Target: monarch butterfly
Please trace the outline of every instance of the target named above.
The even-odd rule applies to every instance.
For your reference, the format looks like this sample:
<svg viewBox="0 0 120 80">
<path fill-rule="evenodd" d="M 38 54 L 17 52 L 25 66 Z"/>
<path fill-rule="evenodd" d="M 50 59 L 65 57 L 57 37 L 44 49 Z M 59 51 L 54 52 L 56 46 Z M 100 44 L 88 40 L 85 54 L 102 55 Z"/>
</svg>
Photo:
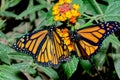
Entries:
<svg viewBox="0 0 120 80">
<path fill-rule="evenodd" d="M 36 31 L 26 35 L 22 36 L 14 45 L 14 49 L 18 51 L 27 53 L 31 55 L 32 55 L 35 60 L 35 61 L 44 66 L 50 66 L 54 67 L 58 66 L 60 62 L 70 60 L 70 55 L 71 55 L 67 45 L 64 42 L 64 38 L 61 37 L 58 33 L 57 31 L 58 27 L 53 27 L 46 30 L 42 30 Z M 97 24 L 80 29 L 73 32 L 68 30 L 67 28 L 59 28 L 61 29 L 59 30 L 64 29 L 62 30 L 67 29 L 69 35 L 66 37 L 70 38 L 70 42 L 73 42 L 72 46 L 73 45 L 75 49 L 72 51 L 75 51 L 77 54 L 77 56 L 85 59 L 90 58 L 90 56 L 97 52 L 100 47 L 102 42 L 108 35 L 117 30 L 120 26 L 119 22 L 111 21 L 107 21 L 109 22 L 105 22 Z"/>
<path fill-rule="evenodd" d="M 13 46 L 16 51 L 22 52 L 32 55 L 35 60 L 35 61 L 44 66 L 49 66 L 56 67 L 58 66 L 60 62 L 69 60 L 70 56 L 69 55 L 69 51 L 66 45 L 64 44 L 63 43 L 63 42 L 60 37 L 56 32 L 57 27 L 56 29 L 53 25 L 53 27 L 48 29 L 49 30 L 40 30 L 33 32 L 29 34 L 27 34 L 21 37 L 14 45 L 15 46 Z"/>
</svg>

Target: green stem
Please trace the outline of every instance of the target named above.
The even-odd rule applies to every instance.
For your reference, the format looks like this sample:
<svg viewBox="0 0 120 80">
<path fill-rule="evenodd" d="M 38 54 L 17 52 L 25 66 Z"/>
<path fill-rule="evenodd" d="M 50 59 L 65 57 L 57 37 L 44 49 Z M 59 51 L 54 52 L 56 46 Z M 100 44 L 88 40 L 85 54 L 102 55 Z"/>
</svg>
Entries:
<svg viewBox="0 0 120 80">
<path fill-rule="evenodd" d="M 4 8 L 5 4 L 5 0 L 1 0 L 1 4 L 0 9 L 2 10 Z"/>
<path fill-rule="evenodd" d="M 83 13 L 82 15 L 88 18 L 89 20 L 91 17 Z"/>
<path fill-rule="evenodd" d="M 98 9 L 101 15 L 103 15 L 103 12 L 100 7 L 96 1 L 97 0 L 93 0 L 93 1 Z"/>
<path fill-rule="evenodd" d="M 101 15 L 92 16 L 92 17 L 85 14 L 81 14 L 86 17 L 88 18 L 86 19 L 92 19 L 97 20 L 101 18 L 103 16 Z"/>
</svg>

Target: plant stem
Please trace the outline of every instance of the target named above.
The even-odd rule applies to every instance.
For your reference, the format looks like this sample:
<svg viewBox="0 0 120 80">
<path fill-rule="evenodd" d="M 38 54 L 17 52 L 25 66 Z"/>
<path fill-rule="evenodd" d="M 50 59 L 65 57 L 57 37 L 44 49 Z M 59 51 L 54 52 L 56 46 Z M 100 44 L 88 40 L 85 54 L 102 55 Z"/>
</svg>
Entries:
<svg viewBox="0 0 120 80">
<path fill-rule="evenodd" d="M 103 15 L 103 12 L 100 7 L 96 1 L 97 0 L 93 0 L 93 1 L 98 9 L 101 15 Z"/>
<path fill-rule="evenodd" d="M 5 4 L 5 0 L 1 0 L 1 4 L 0 9 L 2 10 L 4 8 Z"/>
</svg>

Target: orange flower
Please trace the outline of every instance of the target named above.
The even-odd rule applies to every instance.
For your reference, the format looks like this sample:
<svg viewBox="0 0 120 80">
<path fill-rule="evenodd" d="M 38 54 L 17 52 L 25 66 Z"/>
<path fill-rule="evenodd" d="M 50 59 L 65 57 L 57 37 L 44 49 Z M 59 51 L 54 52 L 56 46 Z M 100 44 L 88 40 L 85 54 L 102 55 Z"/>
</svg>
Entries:
<svg viewBox="0 0 120 80">
<path fill-rule="evenodd" d="M 66 21 L 67 20 L 71 23 L 76 23 L 77 16 L 78 18 L 80 16 L 80 12 L 78 11 L 80 7 L 79 5 L 75 4 L 71 4 L 72 0 L 58 0 L 60 1 L 56 3 L 54 7 L 53 5 L 53 9 L 51 10 L 53 10 L 52 15 L 54 15 L 54 20 L 57 21 Z M 59 16 L 58 17 L 58 15 L 59 15 Z M 74 19 L 73 20 L 73 18 L 74 18 Z M 71 21 L 71 19 L 72 19 L 72 20 Z"/>
<path fill-rule="evenodd" d="M 76 22 L 76 17 L 71 17 L 70 20 L 71 23 L 75 24 Z"/>
<path fill-rule="evenodd" d="M 66 44 L 69 50 L 69 52 L 74 51 L 74 46 L 70 39 L 70 35 L 67 28 L 62 29 L 56 28 L 56 31 L 64 42 L 65 46 Z"/>
</svg>

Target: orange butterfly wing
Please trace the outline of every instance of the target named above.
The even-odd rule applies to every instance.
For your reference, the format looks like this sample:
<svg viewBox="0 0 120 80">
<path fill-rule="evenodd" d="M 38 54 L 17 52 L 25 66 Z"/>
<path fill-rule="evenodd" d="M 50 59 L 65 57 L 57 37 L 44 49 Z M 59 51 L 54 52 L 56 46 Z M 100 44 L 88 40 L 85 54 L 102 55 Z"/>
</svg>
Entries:
<svg viewBox="0 0 120 80">
<path fill-rule="evenodd" d="M 75 42 L 74 40 L 75 44 L 75 48 L 77 53 L 77 56 L 85 59 L 90 58 L 90 56 L 97 52 L 100 47 L 103 40 L 110 34 L 116 30 L 120 27 L 120 24 L 118 22 L 110 21 L 112 22 L 108 22 L 104 23 L 105 22 L 95 25 L 91 26 L 81 29 L 80 29 L 75 33 L 74 34 Z"/>
<path fill-rule="evenodd" d="M 64 44 L 63 43 L 63 42 L 59 36 L 54 30 L 55 30 L 55 28 L 51 28 L 48 30 L 42 30 L 31 33 L 24 36 L 19 39 L 14 45 L 14 49 L 17 51 L 26 53 L 32 55 L 36 62 L 44 66 L 49 66 L 58 67 L 58 66 L 60 62 L 69 60 L 69 51 L 66 45 Z"/>
</svg>

